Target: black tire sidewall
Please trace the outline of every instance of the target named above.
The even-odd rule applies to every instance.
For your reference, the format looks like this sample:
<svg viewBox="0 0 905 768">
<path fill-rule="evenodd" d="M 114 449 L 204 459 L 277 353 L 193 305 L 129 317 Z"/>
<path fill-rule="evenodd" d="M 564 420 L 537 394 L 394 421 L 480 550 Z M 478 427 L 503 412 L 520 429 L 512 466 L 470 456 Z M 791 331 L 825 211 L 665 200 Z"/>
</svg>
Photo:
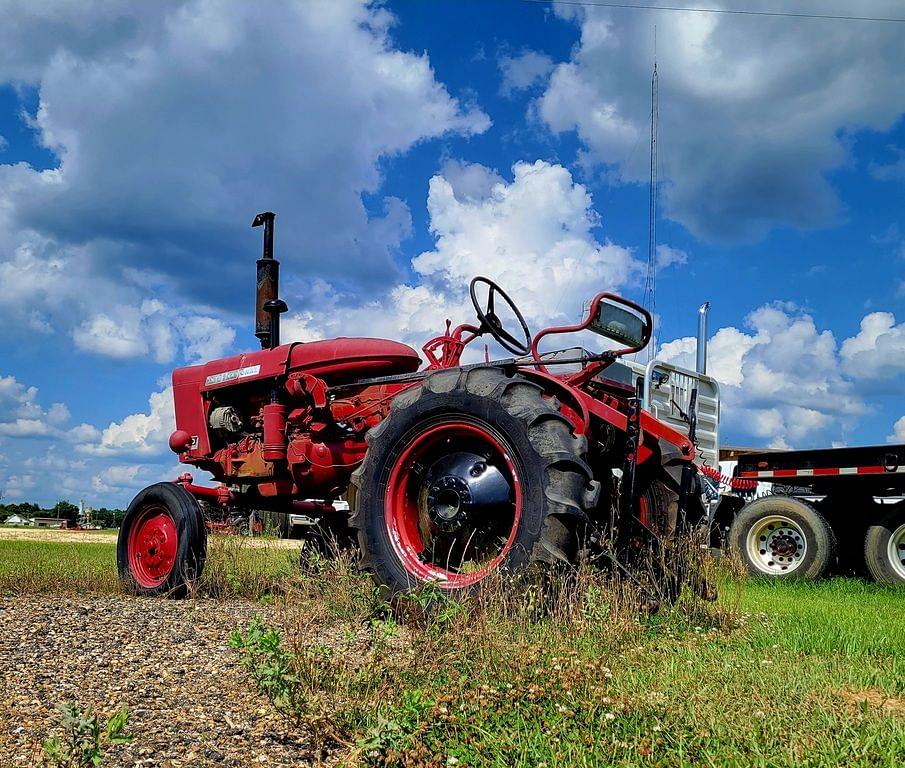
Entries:
<svg viewBox="0 0 905 768">
<path fill-rule="evenodd" d="M 791 497 L 772 496 L 754 500 L 741 509 L 732 522 L 728 538 L 731 550 L 738 555 L 750 575 L 767 579 L 793 580 L 800 579 L 816 579 L 825 575 L 836 554 L 835 536 L 829 525 L 820 513 L 806 502 Z M 803 533 L 806 541 L 806 553 L 800 565 L 790 573 L 766 573 L 758 568 L 749 558 L 747 550 L 747 537 L 752 528 L 761 520 L 772 515 L 780 515 L 793 521 Z"/>
<path fill-rule="evenodd" d="M 879 583 L 891 585 L 905 585 L 905 579 L 893 569 L 888 556 L 888 545 L 894 531 L 905 523 L 905 502 L 899 502 L 879 518 L 877 522 L 869 527 L 865 539 L 864 556 L 868 569 L 875 580 Z"/>
<path fill-rule="evenodd" d="M 379 580 L 393 591 L 409 589 L 418 581 L 406 570 L 391 542 L 385 515 L 385 501 L 389 476 L 396 461 L 414 436 L 439 423 L 467 422 L 488 431 L 508 448 L 520 482 L 522 495 L 521 511 L 515 538 L 499 570 L 510 572 L 526 564 L 544 525 L 546 461 L 529 442 L 527 425 L 509 413 L 498 401 L 461 390 L 439 393 L 425 391 L 413 404 L 391 416 L 379 438 L 381 447 L 389 445 L 368 463 L 368 474 L 363 478 L 362 489 L 377 489 L 373 492 L 361 490 L 358 495 L 360 518 L 358 524 L 361 549 L 370 555 L 368 566 L 374 570 Z"/>
<path fill-rule="evenodd" d="M 201 575 L 206 557 L 207 543 L 206 528 L 202 511 L 196 499 L 178 484 L 165 482 L 155 484 L 140 491 L 129 505 L 120 528 L 117 543 L 117 565 L 120 578 L 130 592 L 137 595 L 154 596 L 165 594 L 174 597 L 184 597 L 190 583 Z M 158 504 L 165 508 L 175 523 L 177 530 L 177 552 L 173 568 L 167 579 L 159 586 L 152 588 L 142 587 L 133 577 L 129 564 L 128 542 L 131 530 L 142 511 L 149 504 Z"/>
</svg>

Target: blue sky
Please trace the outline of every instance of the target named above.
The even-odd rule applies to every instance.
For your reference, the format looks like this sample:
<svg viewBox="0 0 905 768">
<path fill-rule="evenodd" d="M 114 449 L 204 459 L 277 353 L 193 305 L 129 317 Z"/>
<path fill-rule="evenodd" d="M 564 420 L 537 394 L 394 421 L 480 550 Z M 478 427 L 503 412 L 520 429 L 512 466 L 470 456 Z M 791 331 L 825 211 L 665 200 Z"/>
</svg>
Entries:
<svg viewBox="0 0 905 768">
<path fill-rule="evenodd" d="M 181 0 L 141 5 L 112 0 L 75 7 L 53 1 L 31 8 L 10 3 L 0 43 L 0 494 L 49 504 L 61 497 L 123 507 L 141 485 L 174 475 L 176 464 L 165 448 L 172 421 L 168 378 L 176 366 L 251 347 L 252 274 L 261 243 L 248 224 L 259 209 L 277 210 L 277 252 L 284 265 L 288 333 L 301 340 L 340 334 L 383 334 L 420 346 L 448 317 L 468 317 L 467 280 L 478 270 L 499 279 L 520 302 L 534 327 L 577 317 L 582 300 L 607 287 L 640 299 L 646 255 L 649 83 L 656 24 L 661 118 L 658 306 L 661 357 L 688 364 L 696 306 L 711 300 L 711 370 L 724 382 L 724 443 L 803 447 L 905 440 L 905 67 L 904 24 L 752 18 L 506 2 L 274 3 L 264 17 L 247 6 Z M 865 15 L 900 16 L 895 1 L 859 4 Z M 825 0 L 821 12 L 851 12 L 846 3 Z"/>
</svg>

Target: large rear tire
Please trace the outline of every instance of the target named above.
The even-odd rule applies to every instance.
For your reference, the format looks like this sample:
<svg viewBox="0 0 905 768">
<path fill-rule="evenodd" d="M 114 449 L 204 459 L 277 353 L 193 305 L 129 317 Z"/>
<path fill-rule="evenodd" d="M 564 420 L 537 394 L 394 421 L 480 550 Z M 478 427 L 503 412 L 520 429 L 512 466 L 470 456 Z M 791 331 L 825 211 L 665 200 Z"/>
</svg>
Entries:
<svg viewBox="0 0 905 768">
<path fill-rule="evenodd" d="M 120 578 L 128 590 L 137 595 L 183 597 L 186 593 L 189 585 L 201 575 L 206 557 L 207 534 L 202 511 L 196 499 L 178 484 L 164 482 L 152 485 L 139 492 L 128 508 L 119 531 L 117 546 L 117 562 Z"/>
<path fill-rule="evenodd" d="M 510 572 L 534 563 L 549 565 L 574 564 L 589 515 L 600 491 L 586 462 L 587 439 L 574 435 L 570 423 L 537 384 L 491 367 L 437 371 L 394 399 L 389 416 L 368 434 L 369 450 L 361 467 L 353 474 L 350 500 L 355 505 L 349 524 L 358 531 L 363 567 L 394 593 L 431 581 L 447 593 L 471 590 L 494 571 Z"/>
<path fill-rule="evenodd" d="M 800 499 L 786 496 L 767 496 L 753 501 L 743 507 L 735 517 L 729 531 L 729 547 L 738 555 L 751 575 L 781 579 L 817 579 L 822 577 L 836 560 L 837 544 L 835 533 L 824 517 L 810 504 Z"/>
<path fill-rule="evenodd" d="M 898 502 L 873 525 L 869 527 L 865 539 L 865 561 L 872 576 L 879 583 L 901 586 L 905 585 L 905 502 Z"/>
</svg>

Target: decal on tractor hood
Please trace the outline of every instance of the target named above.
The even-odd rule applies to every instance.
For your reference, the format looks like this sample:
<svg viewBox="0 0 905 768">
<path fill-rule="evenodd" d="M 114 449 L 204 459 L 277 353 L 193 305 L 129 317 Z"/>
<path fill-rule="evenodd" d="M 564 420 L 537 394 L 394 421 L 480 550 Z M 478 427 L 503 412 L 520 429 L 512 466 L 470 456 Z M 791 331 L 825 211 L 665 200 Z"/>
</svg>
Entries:
<svg viewBox="0 0 905 768">
<path fill-rule="evenodd" d="M 210 386 L 234 380 L 257 375 L 260 371 L 261 366 L 259 365 L 250 366 L 232 370 L 208 376 L 205 381 L 205 386 Z"/>
</svg>

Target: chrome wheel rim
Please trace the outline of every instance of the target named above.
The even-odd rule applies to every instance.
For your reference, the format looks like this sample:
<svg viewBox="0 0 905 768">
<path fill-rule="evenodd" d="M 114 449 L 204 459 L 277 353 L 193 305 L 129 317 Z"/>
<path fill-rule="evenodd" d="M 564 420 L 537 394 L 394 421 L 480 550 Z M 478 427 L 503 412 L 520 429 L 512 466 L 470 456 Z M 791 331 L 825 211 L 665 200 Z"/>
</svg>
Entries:
<svg viewBox="0 0 905 768">
<path fill-rule="evenodd" d="M 746 540 L 747 557 L 759 572 L 769 575 L 783 575 L 791 573 L 798 569 L 804 561 L 807 551 L 807 544 L 804 532 L 800 526 L 790 518 L 783 515 L 770 515 L 756 522 L 749 531 Z"/>
<path fill-rule="evenodd" d="M 887 547 L 887 551 L 888 559 L 892 568 L 899 578 L 905 580 L 905 522 L 896 529 L 891 534 Z"/>
</svg>

